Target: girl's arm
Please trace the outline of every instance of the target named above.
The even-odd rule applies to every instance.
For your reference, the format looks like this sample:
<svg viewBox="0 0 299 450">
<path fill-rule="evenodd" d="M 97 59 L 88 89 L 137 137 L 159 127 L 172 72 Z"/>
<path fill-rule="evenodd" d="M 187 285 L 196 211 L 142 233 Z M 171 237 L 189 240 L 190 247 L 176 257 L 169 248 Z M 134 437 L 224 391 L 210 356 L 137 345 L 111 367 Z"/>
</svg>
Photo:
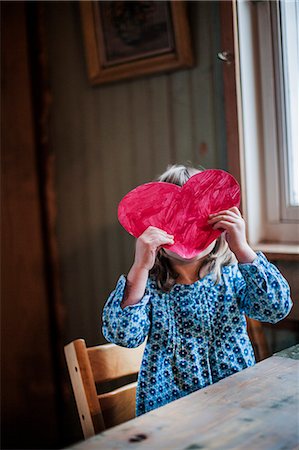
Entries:
<svg viewBox="0 0 299 450">
<path fill-rule="evenodd" d="M 250 317 L 262 321 L 275 323 L 288 315 L 292 306 L 292 302 L 290 296 L 290 290 L 287 282 L 275 266 L 269 262 L 265 256 L 260 252 L 256 254 L 247 243 L 245 229 L 245 223 L 237 207 L 229 209 L 210 216 L 209 224 L 214 226 L 215 229 L 220 228 L 225 230 L 228 244 L 231 250 L 235 255 L 239 263 L 239 270 L 236 275 L 235 282 L 235 287 L 239 302 L 239 307 Z"/>
<path fill-rule="evenodd" d="M 108 341 L 126 347 L 137 347 L 143 342 L 148 334 L 150 327 L 150 293 L 147 286 L 149 270 L 153 267 L 158 249 L 163 245 L 168 244 L 173 244 L 173 236 L 168 235 L 167 233 L 154 227 L 150 227 L 136 240 L 136 247 L 134 263 L 127 277 L 121 276 L 114 291 L 110 295 L 104 307 L 103 314 L 103 334 Z"/>
<path fill-rule="evenodd" d="M 158 250 L 164 245 L 174 243 L 173 236 L 155 227 L 150 226 L 136 241 L 135 259 L 132 267 L 127 276 L 127 284 L 125 294 L 121 306 L 124 308 L 129 305 L 137 304 L 143 296 L 148 278 L 149 272 L 153 267 Z"/>
<path fill-rule="evenodd" d="M 121 303 L 124 296 L 127 282 L 126 277 L 122 275 L 118 281 L 115 289 L 110 295 L 104 307 L 102 317 L 103 321 L 102 330 L 104 336 L 108 341 L 124 347 L 128 347 L 130 348 L 137 347 L 142 344 L 148 334 L 150 327 L 150 314 L 151 310 L 150 295 L 149 291 L 146 288 L 144 297 L 135 305 L 130 305 L 123 309 L 121 307 Z"/>
<path fill-rule="evenodd" d="M 237 294 L 239 307 L 248 317 L 265 322 L 275 323 L 286 317 L 289 313 L 292 307 L 292 301 L 290 297 L 290 289 L 287 282 L 276 267 L 268 261 L 266 257 L 259 251 L 253 263 L 245 264 L 239 264 L 239 270 L 236 275 L 235 280 L 235 287 Z"/>
</svg>

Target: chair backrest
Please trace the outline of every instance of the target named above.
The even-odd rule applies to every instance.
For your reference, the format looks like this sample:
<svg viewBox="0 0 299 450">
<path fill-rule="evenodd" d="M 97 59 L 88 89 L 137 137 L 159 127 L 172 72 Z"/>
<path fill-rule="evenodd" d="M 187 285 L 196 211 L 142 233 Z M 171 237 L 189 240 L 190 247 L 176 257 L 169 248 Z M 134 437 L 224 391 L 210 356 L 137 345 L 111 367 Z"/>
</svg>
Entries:
<svg viewBox="0 0 299 450">
<path fill-rule="evenodd" d="M 64 347 L 66 359 L 80 419 L 83 432 L 85 438 L 92 436 L 110 427 L 122 423 L 135 417 L 135 401 L 137 382 L 131 383 L 103 394 L 97 394 L 97 387 L 106 382 L 117 380 L 129 375 L 138 374 L 140 367 L 145 343 L 137 348 L 129 349 L 112 344 L 108 344 L 87 348 L 84 339 L 77 339 Z M 258 362 L 270 355 L 261 323 L 247 317 L 247 328 Z"/>
<path fill-rule="evenodd" d="M 262 323 L 246 316 L 247 326 L 247 330 L 255 355 L 256 361 L 258 362 L 262 360 L 271 356 L 268 345 L 263 328 Z"/>
<path fill-rule="evenodd" d="M 108 428 L 119 424 L 135 417 L 135 399 L 137 382 L 131 383 L 103 394 L 97 394 L 97 386 L 110 381 L 117 380 L 129 375 L 138 374 L 140 367 L 145 343 L 137 348 L 130 349 L 121 347 L 114 344 L 106 344 L 87 348 L 84 339 L 77 339 L 64 347 L 66 359 L 82 428 L 85 439 L 98 433 Z"/>
</svg>

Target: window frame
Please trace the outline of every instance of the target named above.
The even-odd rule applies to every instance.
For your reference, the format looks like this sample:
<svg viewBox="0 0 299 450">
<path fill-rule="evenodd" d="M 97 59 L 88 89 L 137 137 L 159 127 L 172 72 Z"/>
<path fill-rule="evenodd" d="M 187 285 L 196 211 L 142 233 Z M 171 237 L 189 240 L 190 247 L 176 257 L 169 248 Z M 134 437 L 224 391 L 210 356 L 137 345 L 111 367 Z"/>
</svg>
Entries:
<svg viewBox="0 0 299 450">
<path fill-rule="evenodd" d="M 238 105 L 240 153 L 243 200 L 243 213 L 247 221 L 249 243 L 256 250 L 261 250 L 280 254 L 299 255 L 299 225 L 293 218 L 282 214 L 282 199 L 285 194 L 285 188 L 281 189 L 284 167 L 284 152 L 278 150 L 284 147 L 285 129 L 279 129 L 278 123 L 282 123 L 281 111 L 278 107 L 280 101 L 277 92 L 281 92 L 277 87 L 277 60 L 273 46 L 273 41 L 271 17 L 271 2 L 267 1 L 236 1 L 234 10 L 235 30 L 234 37 Z"/>
<path fill-rule="evenodd" d="M 282 170 L 283 189 L 284 189 L 282 200 L 282 219 L 288 221 L 295 221 L 299 224 L 299 205 L 294 206 L 290 204 L 290 196 L 288 182 L 288 177 L 292 178 L 289 167 L 290 163 L 288 156 L 288 142 L 292 143 L 291 128 L 288 123 L 291 122 L 291 113 L 293 112 L 296 118 L 297 130 L 297 145 L 299 145 L 298 135 L 299 131 L 299 48 L 299 4 L 296 2 L 275 2 L 270 4 L 272 17 L 275 19 L 273 25 L 275 29 L 277 46 L 279 51 L 279 57 L 275 64 L 277 75 L 277 89 L 280 89 L 281 95 L 280 104 L 278 104 L 279 111 L 281 111 L 281 120 L 284 127 L 282 131 L 282 142 L 283 158 L 281 166 Z M 291 112 L 290 97 L 286 93 L 285 80 L 284 59 L 286 63 L 289 58 L 284 56 L 286 53 L 286 40 L 283 40 L 282 35 L 288 34 L 289 38 L 292 32 L 297 35 L 296 50 L 297 58 L 291 58 L 293 64 L 297 66 L 297 78 L 294 83 L 297 87 L 295 95 L 297 105 L 296 110 Z M 295 18 L 291 25 L 286 21 Z M 294 75 L 295 71 L 294 69 L 290 74 Z M 286 67 L 289 68 L 289 63 Z"/>
<path fill-rule="evenodd" d="M 285 80 L 283 66 L 283 58 L 282 27 L 280 13 L 280 8 L 281 2 L 259 2 L 256 6 L 257 10 L 258 30 L 258 35 L 264 38 L 259 40 L 259 63 L 261 82 L 261 93 L 263 113 L 264 131 L 265 170 L 265 174 L 268 185 L 266 189 L 267 193 L 275 192 L 275 203 L 269 198 L 266 203 L 267 205 L 267 216 L 270 221 L 275 223 L 279 222 L 284 223 L 292 222 L 299 223 L 299 206 L 288 206 L 288 179 L 289 175 L 288 166 L 288 141 L 289 137 L 288 128 L 288 109 L 286 104 L 288 100 L 285 95 Z M 271 130 L 277 130 L 273 137 Z"/>
</svg>

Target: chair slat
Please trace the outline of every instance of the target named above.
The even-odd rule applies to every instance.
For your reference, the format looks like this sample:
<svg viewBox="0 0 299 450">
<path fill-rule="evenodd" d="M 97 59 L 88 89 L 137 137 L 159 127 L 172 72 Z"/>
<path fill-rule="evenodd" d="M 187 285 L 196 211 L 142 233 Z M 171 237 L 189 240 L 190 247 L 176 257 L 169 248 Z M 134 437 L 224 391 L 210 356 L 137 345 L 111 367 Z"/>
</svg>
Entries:
<svg viewBox="0 0 299 450">
<path fill-rule="evenodd" d="M 95 347 L 87 348 L 84 339 L 78 339 L 65 346 L 65 354 L 74 393 L 84 436 L 86 438 L 98 433 L 109 427 L 122 423 L 135 417 L 136 382 L 128 384 L 111 392 L 99 395 L 97 393 L 95 385 L 119 379 L 128 375 L 132 375 L 138 373 L 140 368 L 143 352 L 145 347 L 145 343 L 138 348 L 132 349 L 120 347 L 113 344 L 106 344 Z"/>
<path fill-rule="evenodd" d="M 262 323 L 258 321 L 251 318 L 246 317 L 247 323 L 247 331 L 254 350 L 255 355 L 257 362 L 258 362 L 269 357 L 270 353 L 268 345 L 263 328 Z"/>
<path fill-rule="evenodd" d="M 140 367 L 145 346 L 145 342 L 137 348 L 126 348 L 118 346 L 114 344 L 105 344 L 100 346 L 88 348 L 87 350 L 95 382 L 100 383 L 118 379 L 119 378 L 139 372 Z"/>
<path fill-rule="evenodd" d="M 74 393 L 83 432 L 85 439 L 105 429 L 104 422 L 100 406 L 97 400 L 97 394 L 91 367 L 86 349 L 85 341 L 81 339 L 78 339 L 65 346 L 64 350 Z"/>
<path fill-rule="evenodd" d="M 106 428 L 112 427 L 134 418 L 135 416 L 135 408 L 136 392 L 137 382 L 134 382 L 108 393 L 98 395 L 98 397 L 103 415 L 104 415 L 105 424 Z"/>
</svg>

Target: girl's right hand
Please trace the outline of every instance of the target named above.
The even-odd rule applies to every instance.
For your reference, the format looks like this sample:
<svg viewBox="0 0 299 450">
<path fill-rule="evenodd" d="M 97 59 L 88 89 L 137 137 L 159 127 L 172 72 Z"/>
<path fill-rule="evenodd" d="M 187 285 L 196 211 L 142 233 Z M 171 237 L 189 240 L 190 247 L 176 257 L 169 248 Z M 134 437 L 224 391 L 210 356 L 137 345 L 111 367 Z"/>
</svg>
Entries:
<svg viewBox="0 0 299 450">
<path fill-rule="evenodd" d="M 154 265 L 157 253 L 159 249 L 165 245 L 174 245 L 174 236 L 170 235 L 166 232 L 156 227 L 150 226 L 139 237 L 136 242 L 135 259 L 134 264 L 135 268 L 141 269 L 145 270 L 150 271 Z"/>
<path fill-rule="evenodd" d="M 129 305 L 133 305 L 138 303 L 144 295 L 148 278 L 148 274 L 154 265 L 157 253 L 160 248 L 165 245 L 170 245 L 174 244 L 174 240 L 173 236 L 158 228 L 150 226 L 144 232 L 136 241 L 135 260 L 128 274 L 124 297 L 121 303 L 121 307 L 124 308 Z"/>
</svg>

